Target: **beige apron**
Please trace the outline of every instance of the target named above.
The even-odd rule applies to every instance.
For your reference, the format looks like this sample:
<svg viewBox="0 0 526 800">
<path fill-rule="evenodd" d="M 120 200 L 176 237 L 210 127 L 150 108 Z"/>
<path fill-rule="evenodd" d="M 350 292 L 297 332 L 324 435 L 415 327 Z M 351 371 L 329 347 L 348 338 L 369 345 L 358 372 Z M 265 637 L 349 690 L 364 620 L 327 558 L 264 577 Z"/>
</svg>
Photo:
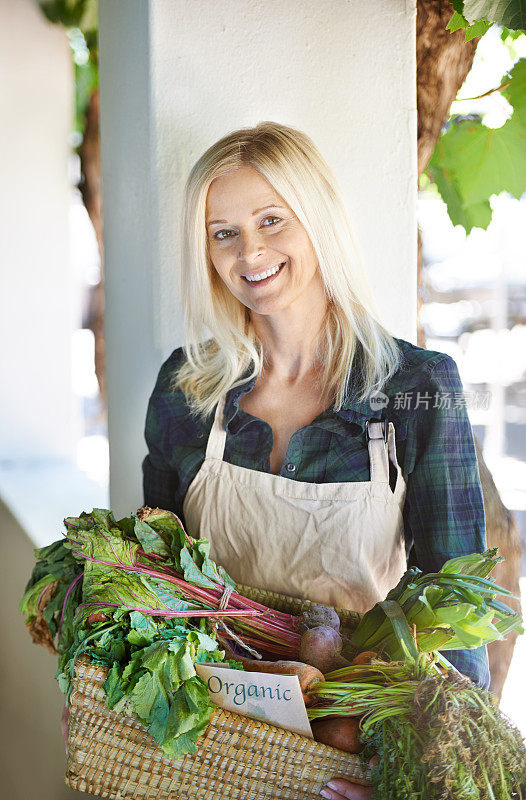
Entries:
<svg viewBox="0 0 526 800">
<path fill-rule="evenodd" d="M 384 439 L 382 422 L 368 424 L 370 471 L 370 481 L 321 484 L 296 481 L 282 476 L 240 467 L 223 461 L 226 433 L 222 425 L 224 398 L 218 405 L 207 445 L 205 461 L 189 487 L 182 507 L 189 534 L 196 538 L 207 538 L 211 543 L 211 555 L 237 582 L 331 605 L 365 612 L 381 599 L 395 586 L 406 569 L 402 511 L 406 488 L 396 457 L 394 424 L 389 422 L 387 443 Z M 397 478 L 394 493 L 389 486 L 389 457 L 396 468 Z"/>
</svg>

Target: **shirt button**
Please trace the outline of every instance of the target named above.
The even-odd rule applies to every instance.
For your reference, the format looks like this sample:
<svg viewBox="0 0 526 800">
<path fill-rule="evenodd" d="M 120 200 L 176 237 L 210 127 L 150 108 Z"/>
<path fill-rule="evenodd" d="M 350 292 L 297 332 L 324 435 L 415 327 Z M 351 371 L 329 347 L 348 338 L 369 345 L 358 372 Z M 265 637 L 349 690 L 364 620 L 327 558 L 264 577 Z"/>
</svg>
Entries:
<svg viewBox="0 0 526 800">
<path fill-rule="evenodd" d="M 200 432 L 197 432 L 196 437 L 198 439 L 202 439 L 204 437 L 204 433 L 202 431 L 198 431 Z"/>
<path fill-rule="evenodd" d="M 295 466 L 292 462 L 288 462 L 286 465 L 286 469 L 288 472 L 292 472 L 295 471 Z"/>
</svg>

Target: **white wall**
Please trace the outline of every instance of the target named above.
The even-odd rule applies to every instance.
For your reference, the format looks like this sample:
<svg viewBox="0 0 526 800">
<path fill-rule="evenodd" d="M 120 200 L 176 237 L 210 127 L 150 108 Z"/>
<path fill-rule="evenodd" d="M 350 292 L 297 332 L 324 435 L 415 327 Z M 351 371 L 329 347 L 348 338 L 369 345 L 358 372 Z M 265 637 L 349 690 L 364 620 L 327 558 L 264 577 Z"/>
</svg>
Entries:
<svg viewBox="0 0 526 800">
<path fill-rule="evenodd" d="M 33 547 L 26 535 L 26 530 L 20 526 L 0 499 L 0 601 L 2 609 L 0 620 L 0 639 L 2 643 L 2 656 L 0 690 L 0 795 L 9 800 L 87 800 L 93 796 L 75 792 L 65 785 L 66 754 L 60 728 L 60 720 L 64 699 L 54 678 L 57 668 L 57 658 L 44 648 L 33 643 L 18 609 L 18 604 L 35 563 Z"/>
<path fill-rule="evenodd" d="M 69 47 L 63 28 L 47 23 L 34 0 L 0 0 L 0 495 L 0 584 L 2 660 L 0 688 L 0 794 L 12 800 L 80 800 L 88 796 L 74 792 L 64 785 L 65 755 L 59 721 L 64 701 L 53 678 L 57 666 L 56 657 L 31 643 L 17 605 L 34 564 L 33 544 L 2 501 L 30 512 L 39 535 L 55 526 L 54 540 L 59 537 L 64 513 L 50 510 L 50 494 L 59 494 L 70 515 L 80 510 L 68 486 L 72 471 L 58 466 L 74 455 L 78 419 L 71 384 L 71 337 L 74 309 L 68 242 L 70 188 L 67 174 L 69 153 L 68 140 L 73 114 L 73 80 Z"/>
<path fill-rule="evenodd" d="M 146 405 L 161 359 L 181 342 L 181 311 L 176 292 L 178 260 L 178 225 L 183 184 L 191 164 L 215 139 L 236 128 L 270 119 L 301 128 L 313 138 L 339 179 L 348 200 L 370 278 L 388 327 L 397 335 L 416 340 L 416 125 L 415 0 L 326 0 L 322 3 L 311 0 L 177 0 L 100 0 L 102 136 L 107 290 L 107 338 L 112 507 L 123 514 L 142 503 L 140 463 L 145 451 L 142 435 Z"/>
<path fill-rule="evenodd" d="M 67 172 L 69 152 L 68 139 L 73 114 L 73 83 L 70 51 L 64 29 L 48 23 L 33 0 L 0 0 L 0 107 L 2 111 L 0 130 L 0 294 L 2 300 L 0 318 L 0 460 L 67 458 L 73 456 L 78 422 L 71 386 L 71 334 L 73 326 L 73 295 L 69 261 L 68 222 L 70 189 Z"/>
</svg>

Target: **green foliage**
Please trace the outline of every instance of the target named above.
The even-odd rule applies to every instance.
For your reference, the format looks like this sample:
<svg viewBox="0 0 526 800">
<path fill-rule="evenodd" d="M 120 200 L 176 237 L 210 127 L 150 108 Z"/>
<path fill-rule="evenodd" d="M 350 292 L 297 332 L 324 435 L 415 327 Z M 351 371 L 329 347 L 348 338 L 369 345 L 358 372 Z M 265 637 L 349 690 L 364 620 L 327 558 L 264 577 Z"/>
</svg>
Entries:
<svg viewBox="0 0 526 800">
<path fill-rule="evenodd" d="M 508 800 L 521 797 L 526 785 L 526 766 L 524 746 L 520 733 L 499 710 L 492 696 L 482 690 L 465 688 L 464 683 L 429 676 L 418 683 L 411 698 L 400 699 L 398 708 L 390 708 L 390 716 L 374 721 L 374 709 L 362 737 L 367 744 L 366 754 L 377 752 L 381 760 L 373 772 L 374 796 L 377 800 L 440 800 L 447 798 L 458 800 Z M 392 696 L 387 687 L 379 687 L 371 699 L 372 709 L 386 704 Z"/>
<path fill-rule="evenodd" d="M 84 32 L 79 27 L 67 29 L 67 34 L 73 57 L 75 80 L 75 113 L 74 130 L 82 137 L 85 127 L 85 115 L 92 93 L 98 88 L 99 82 L 98 65 L 97 32 L 93 31 Z"/>
<path fill-rule="evenodd" d="M 501 34 L 501 40 L 504 42 L 509 39 L 513 41 L 519 38 L 524 32 L 522 29 L 516 30 L 512 30 L 502 25 Z"/>
<path fill-rule="evenodd" d="M 496 595 L 511 595 L 487 577 L 501 559 L 494 548 L 481 553 L 469 554 L 447 561 L 438 573 L 422 574 L 418 568 L 409 569 L 384 600 L 364 614 L 342 654 L 351 659 L 357 650 L 385 654 L 365 664 L 348 665 L 328 673 L 314 690 L 317 703 L 307 711 L 309 718 L 360 716 L 360 737 L 366 746 L 361 756 L 364 766 L 375 752 L 380 756 L 371 776 L 376 800 L 506 800 L 523 797 L 526 786 L 526 751 L 520 732 L 499 712 L 497 699 L 490 693 L 475 687 L 449 665 L 436 650 L 472 648 L 501 638 L 504 632 L 514 629 L 522 631 L 520 615 L 496 600 Z"/>
<path fill-rule="evenodd" d="M 110 668 L 104 685 L 108 707 L 123 711 L 129 705 L 147 727 L 167 755 L 177 757 L 189 752 L 195 752 L 195 742 L 204 730 L 213 709 L 206 686 L 198 677 L 194 666 L 196 662 L 222 661 L 223 653 L 218 650 L 215 640 L 199 629 L 190 630 L 180 624 L 160 631 L 144 629 L 131 629 L 126 637 L 130 646 L 130 654 L 125 666 L 117 660 L 112 661 L 112 655 L 109 651 L 106 658 L 99 652 L 99 659 Z"/>
<path fill-rule="evenodd" d="M 96 31 L 97 27 L 97 18 L 98 0 L 39 0 L 39 5 L 42 11 L 48 20 L 53 23 L 59 23 L 66 27 L 76 27 L 81 28 L 85 31 Z"/>
<path fill-rule="evenodd" d="M 483 36 L 493 24 L 486 20 L 476 20 L 471 26 L 464 17 L 455 11 L 446 27 L 446 29 L 453 33 L 458 30 L 465 29 L 465 43 L 477 37 Z"/>
<path fill-rule="evenodd" d="M 526 29 L 526 5 L 525 0 L 465 0 L 464 4 L 463 14 L 471 24 L 476 20 L 487 19 L 494 23 L 505 26 L 513 30 Z"/>
<path fill-rule="evenodd" d="M 375 800 L 507 800 L 523 798 L 526 787 L 526 750 L 520 731 L 499 711 L 497 698 L 489 692 L 475 687 L 465 678 L 451 671 L 442 672 L 436 662 L 436 656 L 420 653 L 418 658 L 387 662 L 377 658 L 369 664 L 352 665 L 327 674 L 325 682 L 318 683 L 314 691 L 318 703 L 307 710 L 308 718 L 360 716 L 360 739 L 366 745 L 360 756 L 365 767 L 375 753 L 378 761 L 372 772 Z"/>
<path fill-rule="evenodd" d="M 85 127 L 85 115 L 91 95 L 98 87 L 98 0 L 39 0 L 39 5 L 42 12 L 49 21 L 55 24 L 60 24 L 65 27 L 72 52 L 75 75 L 75 109 L 74 130 L 78 136 L 76 144 L 80 144 Z"/>
<path fill-rule="evenodd" d="M 519 199 L 526 190 L 526 161 L 523 156 L 526 151 L 526 59 L 520 59 L 509 73 L 503 77 L 501 91 L 513 108 L 513 114 L 502 127 L 495 129 L 485 126 L 478 117 L 452 117 L 445 133 L 441 135 L 427 169 L 429 177 L 433 181 L 446 204 L 452 223 L 462 225 L 468 233 L 474 227 L 487 228 L 491 220 L 490 196 L 506 191 Z"/>
<path fill-rule="evenodd" d="M 484 35 L 491 26 L 496 23 L 514 31 L 521 31 L 526 29 L 526 0 L 450 0 L 454 12 L 446 28 L 452 32 L 465 28 L 465 41 Z"/>
</svg>

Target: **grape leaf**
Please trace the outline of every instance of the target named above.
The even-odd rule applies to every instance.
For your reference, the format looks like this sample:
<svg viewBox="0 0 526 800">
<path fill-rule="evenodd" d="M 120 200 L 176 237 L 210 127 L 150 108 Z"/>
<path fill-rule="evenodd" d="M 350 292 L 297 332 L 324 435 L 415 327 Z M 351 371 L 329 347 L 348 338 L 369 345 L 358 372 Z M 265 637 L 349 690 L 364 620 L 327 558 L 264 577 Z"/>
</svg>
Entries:
<svg viewBox="0 0 526 800">
<path fill-rule="evenodd" d="M 526 3 L 522 0 L 464 0 L 462 14 L 471 23 L 477 20 L 485 19 L 497 24 L 505 26 L 513 30 L 526 29 Z"/>
<path fill-rule="evenodd" d="M 506 191 L 519 199 L 526 190 L 526 160 L 523 155 L 526 150 L 526 59 L 520 59 L 502 83 L 509 79 L 509 85 L 503 91 L 513 108 L 513 114 L 500 129 L 487 128 L 480 120 L 460 118 L 452 121 L 448 130 L 440 137 L 427 169 L 430 177 L 435 183 L 447 206 L 449 215 L 454 225 L 461 224 L 468 232 L 474 227 L 486 228 L 491 220 L 490 196 Z"/>
</svg>

